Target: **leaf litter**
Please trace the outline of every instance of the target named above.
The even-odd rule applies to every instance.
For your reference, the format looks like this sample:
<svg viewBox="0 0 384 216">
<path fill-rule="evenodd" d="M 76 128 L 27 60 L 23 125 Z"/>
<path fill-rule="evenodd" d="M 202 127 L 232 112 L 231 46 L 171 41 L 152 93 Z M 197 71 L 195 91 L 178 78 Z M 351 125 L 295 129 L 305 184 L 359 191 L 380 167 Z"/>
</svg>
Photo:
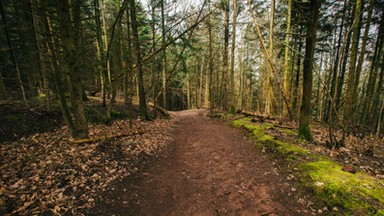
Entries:
<svg viewBox="0 0 384 216">
<path fill-rule="evenodd" d="M 98 194 L 106 189 L 113 181 L 124 178 L 137 170 L 136 166 L 142 156 L 152 155 L 162 149 L 170 139 L 170 131 L 174 123 L 173 119 L 160 119 L 150 122 L 142 121 L 138 119 L 132 121 L 132 129 L 129 120 L 116 120 L 110 125 L 91 125 L 89 131 L 90 137 L 109 137 L 130 132 L 140 132 L 129 136 L 116 136 L 116 138 L 81 144 L 74 144 L 69 137 L 67 128 L 63 126 L 54 132 L 38 133 L 14 142 L 6 142 L 0 143 L 0 167 L 1 171 L 0 182 L 0 215 L 86 215 L 89 209 L 95 206 L 95 201 Z"/>
</svg>

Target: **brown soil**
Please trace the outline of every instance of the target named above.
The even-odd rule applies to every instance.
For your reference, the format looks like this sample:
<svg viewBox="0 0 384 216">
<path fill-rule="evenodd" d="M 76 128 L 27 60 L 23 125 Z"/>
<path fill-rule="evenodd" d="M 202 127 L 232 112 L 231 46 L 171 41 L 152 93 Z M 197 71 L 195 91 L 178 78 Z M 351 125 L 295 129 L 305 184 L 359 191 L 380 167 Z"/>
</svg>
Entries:
<svg viewBox="0 0 384 216">
<path fill-rule="evenodd" d="M 307 208 L 297 202 L 298 195 L 292 195 L 295 190 L 290 184 L 285 175 L 279 174 L 274 166 L 274 162 L 258 149 L 254 147 L 253 142 L 241 130 L 232 128 L 224 123 L 213 120 L 209 120 L 203 117 L 204 111 L 185 111 L 175 113 L 176 123 L 174 131 L 174 138 L 164 151 L 151 159 L 141 168 L 135 174 L 117 183 L 107 190 L 100 199 L 92 213 L 98 215 L 201 215 L 205 216 L 214 215 L 306 215 L 310 214 Z"/>
</svg>

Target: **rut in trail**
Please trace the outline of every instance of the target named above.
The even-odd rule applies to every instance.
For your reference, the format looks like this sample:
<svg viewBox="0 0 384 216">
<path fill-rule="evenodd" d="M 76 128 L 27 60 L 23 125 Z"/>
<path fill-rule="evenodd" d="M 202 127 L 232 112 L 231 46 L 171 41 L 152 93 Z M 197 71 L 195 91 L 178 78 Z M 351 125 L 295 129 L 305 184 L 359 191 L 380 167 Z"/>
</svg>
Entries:
<svg viewBox="0 0 384 216">
<path fill-rule="evenodd" d="M 183 111 L 175 113 L 177 121 L 172 142 L 168 146 L 158 157 L 151 159 L 147 167 L 130 177 L 116 184 L 114 191 L 109 191 L 98 205 L 96 209 L 99 214 L 118 215 L 172 215 L 176 216 L 185 215 L 200 215 L 204 216 L 217 215 L 303 215 L 307 211 L 304 207 L 297 203 L 295 198 L 287 196 L 292 192 L 284 177 L 278 175 L 271 160 L 261 153 L 259 149 L 254 147 L 252 142 L 241 130 L 232 128 L 224 123 L 218 121 L 205 119 L 202 111 Z"/>
</svg>

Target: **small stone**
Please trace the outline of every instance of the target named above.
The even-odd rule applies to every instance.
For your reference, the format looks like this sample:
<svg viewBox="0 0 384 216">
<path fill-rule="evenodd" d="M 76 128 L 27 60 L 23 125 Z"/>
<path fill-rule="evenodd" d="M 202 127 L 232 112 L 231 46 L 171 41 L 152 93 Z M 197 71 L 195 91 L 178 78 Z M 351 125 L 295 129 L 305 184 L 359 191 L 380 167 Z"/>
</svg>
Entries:
<svg viewBox="0 0 384 216">
<path fill-rule="evenodd" d="M 356 169 L 351 165 L 349 164 L 345 164 L 347 165 L 344 165 L 342 169 L 343 171 L 355 174 L 356 173 Z"/>
<path fill-rule="evenodd" d="M 338 210 L 338 208 L 337 207 L 333 207 L 333 209 L 332 210 L 337 212 Z"/>
</svg>

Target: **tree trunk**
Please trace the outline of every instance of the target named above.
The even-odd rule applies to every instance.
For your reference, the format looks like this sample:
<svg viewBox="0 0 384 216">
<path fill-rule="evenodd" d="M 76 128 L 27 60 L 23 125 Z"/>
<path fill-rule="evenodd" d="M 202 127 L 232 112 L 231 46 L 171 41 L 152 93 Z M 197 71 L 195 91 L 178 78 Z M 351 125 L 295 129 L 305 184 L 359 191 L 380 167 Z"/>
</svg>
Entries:
<svg viewBox="0 0 384 216">
<path fill-rule="evenodd" d="M 59 99 L 59 104 L 62 111 L 63 117 L 66 124 L 72 135 L 76 129 L 66 100 L 65 93 L 63 86 L 62 80 L 59 72 L 60 70 L 58 57 L 56 53 L 56 47 L 54 42 L 54 38 L 52 34 L 52 28 L 51 24 L 46 7 L 46 2 L 43 2 L 43 8 L 42 6 L 43 14 L 43 22 L 45 30 L 45 34 L 47 35 L 46 42 L 47 51 L 49 62 L 51 66 L 53 81 L 58 99 Z"/>
<path fill-rule="evenodd" d="M 313 78 L 313 72 L 314 56 L 316 40 L 317 29 L 317 25 L 319 18 L 319 14 L 322 0 L 310 0 L 310 12 L 307 29 L 306 42 L 306 46 L 304 62 L 303 75 L 303 94 L 300 112 L 299 127 L 298 135 L 299 139 L 304 139 L 310 141 L 314 140 L 313 139 L 310 127 L 311 109 L 312 86 Z"/>
<path fill-rule="evenodd" d="M 288 94 L 290 91 L 290 79 L 289 68 L 290 70 L 289 64 L 290 42 L 291 18 L 292 4 L 292 0 L 288 0 L 287 5 L 288 8 L 286 20 L 286 24 L 285 43 L 284 64 L 283 83 L 283 87 L 284 91 L 287 95 L 287 100 L 290 101 L 290 94 Z M 287 107 L 285 104 L 283 107 L 283 115 L 286 116 L 288 115 Z"/>
<path fill-rule="evenodd" d="M 47 71 L 45 63 L 45 58 L 43 54 L 43 44 L 41 38 L 40 32 L 40 27 L 38 21 L 38 17 L 36 13 L 36 9 L 37 5 L 35 1 L 36 0 L 30 0 L 31 9 L 32 15 L 33 26 L 36 45 L 37 50 L 38 66 L 38 67 L 41 72 L 43 93 L 44 93 L 45 97 L 47 111 L 51 111 L 51 98 L 48 79 L 47 75 Z"/>
<path fill-rule="evenodd" d="M 130 9 L 131 23 L 133 35 L 133 40 L 135 48 L 136 54 L 136 61 L 138 80 L 139 102 L 140 115 L 142 119 L 147 120 L 149 119 L 147 109 L 146 99 L 144 87 L 143 73 L 142 62 L 140 46 L 140 42 L 139 38 L 137 21 L 136 14 L 135 0 L 130 0 Z"/>
<path fill-rule="evenodd" d="M 336 99 L 336 91 L 338 83 L 337 84 L 338 71 L 340 59 L 340 49 L 341 47 L 343 30 L 345 18 L 345 14 L 347 5 L 347 0 L 344 0 L 344 7 L 343 11 L 344 17 L 341 18 L 341 23 L 339 29 L 337 46 L 336 51 L 335 61 L 333 62 L 332 73 L 331 82 L 330 93 L 330 97 L 328 101 L 327 101 L 325 105 L 324 120 L 326 123 L 329 122 L 329 124 L 333 124 L 333 121 L 331 113 L 331 109 L 333 109 L 334 104 L 333 104 Z"/>
<path fill-rule="evenodd" d="M 98 67 L 100 79 L 100 85 L 102 101 L 102 106 L 106 107 L 106 88 L 105 81 L 106 83 L 105 73 L 103 67 L 105 60 L 105 52 L 103 42 L 102 25 L 100 19 L 101 15 L 100 15 L 100 0 L 94 0 L 95 10 L 95 15 L 96 31 L 97 51 L 98 63 Z M 104 6 L 102 5 L 101 5 L 102 8 Z M 104 12 L 101 13 L 102 14 L 104 14 Z"/>
<path fill-rule="evenodd" d="M 231 106 L 230 110 L 232 114 L 233 112 L 234 114 L 236 105 L 235 100 L 236 96 L 235 91 L 235 75 L 234 71 L 235 57 L 236 37 L 236 32 L 237 12 L 237 0 L 233 0 L 233 8 L 232 27 L 232 36 L 231 55 L 231 64 L 230 68 L 231 72 Z"/>
<path fill-rule="evenodd" d="M 28 105 L 27 103 L 26 94 L 23 83 L 22 79 L 21 74 L 17 60 L 14 52 L 14 48 L 11 41 L 8 27 L 7 18 L 5 14 L 4 9 L 3 1 L 0 1 L 0 12 L 3 24 L 3 26 L 6 38 L 7 44 L 10 54 L 11 60 L 15 70 L 16 74 L 16 79 L 18 83 L 19 87 L 21 91 L 21 95 L 24 102 Z"/>
<path fill-rule="evenodd" d="M 294 84 L 292 93 L 293 97 L 292 105 L 294 114 L 294 119 L 298 120 L 300 113 L 300 108 L 299 110 L 300 102 L 300 79 L 302 58 L 301 54 L 299 54 L 297 56 L 297 69 L 295 74 Z M 302 48 L 303 46 L 303 42 L 301 38 L 299 38 L 298 47 L 298 52 L 301 53 Z M 303 28 L 300 24 L 299 31 L 301 35 L 302 33 L 302 28 Z"/>
<path fill-rule="evenodd" d="M 132 43 L 132 35 L 130 17 L 130 6 L 128 3 L 126 12 L 127 26 L 127 40 L 128 46 L 127 57 L 127 61 L 126 82 L 126 89 L 125 104 L 129 107 L 131 107 L 133 103 L 132 99 L 134 92 L 134 66 L 133 68 L 134 59 Z M 155 101 L 154 104 L 156 104 Z"/>
<path fill-rule="evenodd" d="M 352 18 L 354 22 L 353 23 L 352 27 L 353 31 L 351 51 L 350 52 L 349 65 L 347 82 L 346 97 L 346 105 L 344 111 L 344 119 L 350 124 L 352 124 L 352 120 L 351 115 L 356 102 L 356 100 L 354 100 L 354 87 L 356 76 L 356 62 L 360 37 L 361 18 L 362 4 L 362 0 L 357 0 L 356 3 L 354 11 L 354 15 Z"/>
<path fill-rule="evenodd" d="M 162 88 L 163 104 L 163 108 L 166 109 L 167 109 L 167 81 L 166 77 L 167 69 L 167 64 L 166 45 L 166 37 L 165 24 L 164 5 L 165 4 L 164 1 L 166 0 L 162 0 L 161 3 L 161 19 L 162 37 L 162 61 Z"/>
<path fill-rule="evenodd" d="M 367 44 L 371 21 L 373 9 L 373 7 L 375 4 L 375 0 L 372 0 L 369 6 L 368 13 L 365 27 L 364 34 L 362 39 L 362 43 L 356 69 L 356 75 L 353 87 L 352 100 L 357 102 L 358 100 L 358 89 L 360 81 L 361 71 L 362 73 L 362 68 L 366 51 L 366 46 Z M 357 115 L 349 116 L 351 117 L 355 117 L 351 120 L 358 120 Z M 362 112 L 361 115 L 363 115 Z"/>
<path fill-rule="evenodd" d="M 82 102 L 82 91 L 81 72 L 81 68 L 80 64 L 79 57 L 75 40 L 75 31 L 71 21 L 71 14 L 70 9 L 69 0 L 57 1 L 58 16 L 63 46 L 64 55 L 66 62 L 68 66 L 68 83 L 70 91 L 71 97 L 71 108 L 74 120 L 74 129 L 72 133 L 73 138 L 79 138 L 81 139 L 88 138 L 88 127 L 86 119 L 85 114 L 84 106 Z M 80 6 L 81 5 L 75 4 L 75 9 Z"/>
<path fill-rule="evenodd" d="M 223 6 L 225 19 L 224 22 L 224 38 L 223 57 L 223 70 L 222 87 L 223 85 L 222 92 L 223 96 L 222 101 L 222 109 L 225 111 L 229 110 L 228 109 L 228 56 L 229 36 L 229 11 L 230 13 L 229 4 L 228 0 L 224 0 L 224 4 Z"/>
<path fill-rule="evenodd" d="M 384 49 L 384 38 L 383 40 L 384 34 L 384 8 L 383 8 L 381 13 L 381 19 L 379 29 L 376 40 L 375 48 L 373 56 L 369 74 L 365 100 L 366 100 L 365 104 L 365 108 L 363 108 L 363 115 L 365 120 L 367 124 L 373 123 L 371 117 L 373 112 L 372 107 L 372 101 L 376 84 L 378 72 L 380 65 L 381 54 L 382 55 L 383 55 Z"/>
<path fill-rule="evenodd" d="M 211 112 L 213 111 L 214 105 L 213 83 L 213 58 L 212 37 L 211 10 L 211 2 L 212 1 L 208 0 L 208 4 L 210 16 L 209 14 L 208 19 L 208 28 L 209 46 L 209 68 L 208 66 L 209 72 L 209 106 Z"/>
<path fill-rule="evenodd" d="M 271 67 L 267 74 L 266 85 L 266 95 L 267 93 L 266 101 L 266 105 L 265 110 L 267 115 L 273 114 L 275 113 L 273 109 L 274 106 L 273 101 L 274 103 L 273 83 L 273 78 L 274 68 Z M 269 56 L 270 60 L 268 61 L 273 61 L 274 57 L 274 46 L 273 35 L 274 27 L 275 7 L 275 0 L 271 0 L 271 5 L 270 12 L 269 17 L 270 15 L 269 38 Z"/>
<path fill-rule="evenodd" d="M 0 101 L 5 100 L 9 99 L 8 98 L 8 97 L 4 83 L 3 78 L 0 72 Z"/>
</svg>

